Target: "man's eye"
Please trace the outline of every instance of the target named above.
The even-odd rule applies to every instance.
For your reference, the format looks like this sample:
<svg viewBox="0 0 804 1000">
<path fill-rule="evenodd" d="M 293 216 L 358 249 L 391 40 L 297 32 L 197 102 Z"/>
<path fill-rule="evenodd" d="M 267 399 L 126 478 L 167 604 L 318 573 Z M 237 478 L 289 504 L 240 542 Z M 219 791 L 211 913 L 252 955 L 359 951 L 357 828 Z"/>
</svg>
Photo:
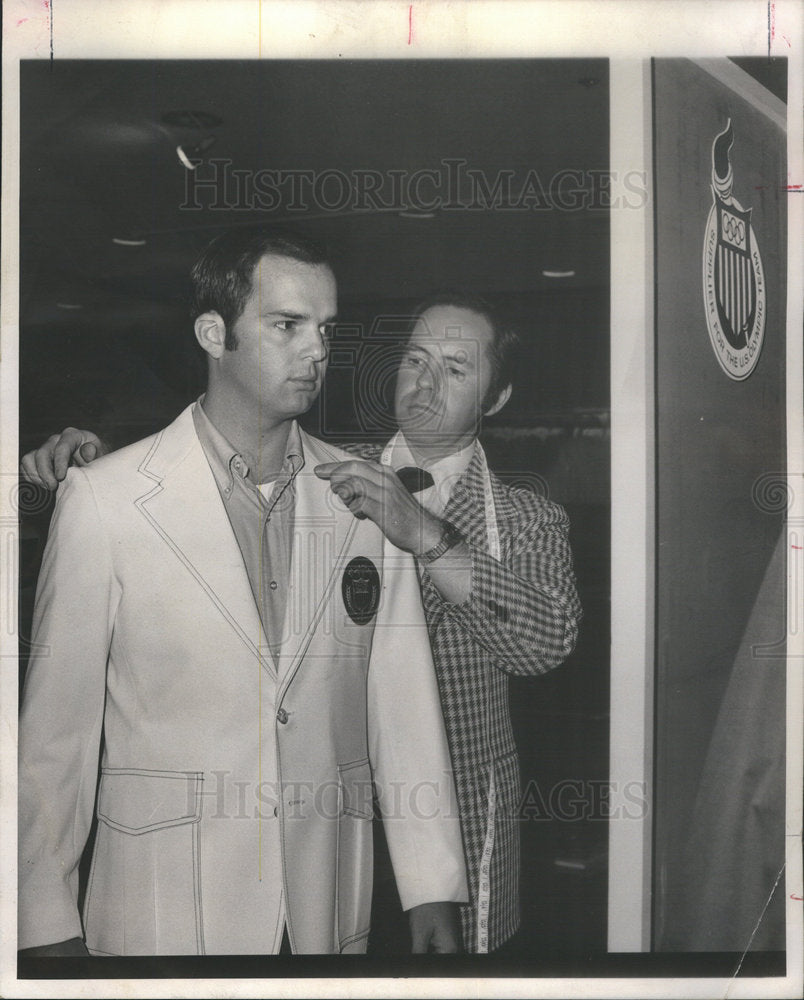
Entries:
<svg viewBox="0 0 804 1000">
<path fill-rule="evenodd" d="M 329 339 L 334 335 L 335 327 L 335 323 L 323 323 L 319 328 L 319 332 L 324 338 Z"/>
<path fill-rule="evenodd" d="M 296 322 L 292 320 L 281 320 L 275 324 L 277 328 L 285 332 L 291 332 L 295 330 L 296 326 Z"/>
</svg>

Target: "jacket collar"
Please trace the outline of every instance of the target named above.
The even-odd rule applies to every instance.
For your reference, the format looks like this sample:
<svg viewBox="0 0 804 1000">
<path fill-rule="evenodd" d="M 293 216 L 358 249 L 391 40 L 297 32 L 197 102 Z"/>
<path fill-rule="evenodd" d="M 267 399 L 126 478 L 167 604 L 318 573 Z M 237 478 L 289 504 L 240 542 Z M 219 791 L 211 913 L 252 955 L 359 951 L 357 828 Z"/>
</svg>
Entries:
<svg viewBox="0 0 804 1000">
<path fill-rule="evenodd" d="M 342 455 L 300 429 L 298 433 L 306 463 L 296 478 L 296 503 L 291 592 L 287 604 L 284 634 L 289 637 L 280 651 L 278 672 L 267 644 L 239 548 L 211 469 L 196 434 L 191 406 L 158 435 L 138 470 L 148 480 L 145 492 L 134 503 L 148 519 L 253 655 L 257 657 L 268 673 L 288 683 L 300 663 L 341 566 L 341 557 L 358 523 L 346 508 L 340 508 L 330 493 L 328 484 L 313 475 L 316 464 L 342 460 Z M 331 553 L 326 560 L 311 561 L 311 551 Z M 309 534 L 315 534 L 318 548 L 311 547 Z"/>
<path fill-rule="evenodd" d="M 174 422 L 157 435 L 152 447 L 139 467 L 140 473 L 150 481 L 145 492 L 135 500 L 135 505 L 149 522 L 199 585 L 199 608 L 203 614 L 203 594 L 226 620 L 246 647 L 270 674 L 275 673 L 240 551 L 212 473 L 195 430 L 191 406 L 185 409 Z"/>
</svg>

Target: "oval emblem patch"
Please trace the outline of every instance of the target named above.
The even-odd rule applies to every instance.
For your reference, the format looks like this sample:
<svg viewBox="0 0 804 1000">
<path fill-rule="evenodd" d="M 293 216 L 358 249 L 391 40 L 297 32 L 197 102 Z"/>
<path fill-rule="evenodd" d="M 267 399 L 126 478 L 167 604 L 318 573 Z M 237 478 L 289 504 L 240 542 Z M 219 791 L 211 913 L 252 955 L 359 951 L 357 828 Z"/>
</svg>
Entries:
<svg viewBox="0 0 804 1000">
<path fill-rule="evenodd" d="M 349 562 L 344 571 L 342 579 L 342 593 L 344 605 L 349 616 L 355 624 L 366 625 L 376 613 L 380 598 L 380 579 L 378 571 L 372 561 L 366 557 L 356 557 Z"/>
</svg>

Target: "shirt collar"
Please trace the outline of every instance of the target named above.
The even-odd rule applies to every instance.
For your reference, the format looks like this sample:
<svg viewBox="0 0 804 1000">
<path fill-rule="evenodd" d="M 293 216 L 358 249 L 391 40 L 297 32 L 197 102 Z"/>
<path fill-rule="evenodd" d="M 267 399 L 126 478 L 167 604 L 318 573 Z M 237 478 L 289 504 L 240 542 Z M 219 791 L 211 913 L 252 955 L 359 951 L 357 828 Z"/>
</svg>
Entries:
<svg viewBox="0 0 804 1000">
<path fill-rule="evenodd" d="M 214 425 L 202 406 L 204 394 L 196 402 L 193 408 L 194 425 L 203 449 L 209 461 L 218 488 L 227 496 L 231 493 L 235 478 L 242 479 L 249 487 L 255 485 L 248 478 L 250 470 L 246 460 Z M 303 446 L 297 422 L 293 420 L 290 427 L 282 469 L 277 480 L 295 478 L 304 464 Z"/>
</svg>

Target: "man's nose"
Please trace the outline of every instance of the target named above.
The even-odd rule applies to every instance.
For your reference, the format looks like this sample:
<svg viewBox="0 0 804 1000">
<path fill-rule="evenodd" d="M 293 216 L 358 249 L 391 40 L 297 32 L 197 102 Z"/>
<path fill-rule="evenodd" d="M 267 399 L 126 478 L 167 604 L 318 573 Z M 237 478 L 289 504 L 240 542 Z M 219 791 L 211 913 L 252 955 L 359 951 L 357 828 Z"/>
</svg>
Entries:
<svg viewBox="0 0 804 1000">
<path fill-rule="evenodd" d="M 429 365 L 422 365 L 417 375 L 416 385 L 419 390 L 435 390 L 437 382 L 436 374 Z"/>
<path fill-rule="evenodd" d="M 328 354 L 328 344 L 327 337 L 317 328 L 313 328 L 304 345 L 304 356 L 308 357 L 317 362 L 325 360 Z"/>
</svg>

